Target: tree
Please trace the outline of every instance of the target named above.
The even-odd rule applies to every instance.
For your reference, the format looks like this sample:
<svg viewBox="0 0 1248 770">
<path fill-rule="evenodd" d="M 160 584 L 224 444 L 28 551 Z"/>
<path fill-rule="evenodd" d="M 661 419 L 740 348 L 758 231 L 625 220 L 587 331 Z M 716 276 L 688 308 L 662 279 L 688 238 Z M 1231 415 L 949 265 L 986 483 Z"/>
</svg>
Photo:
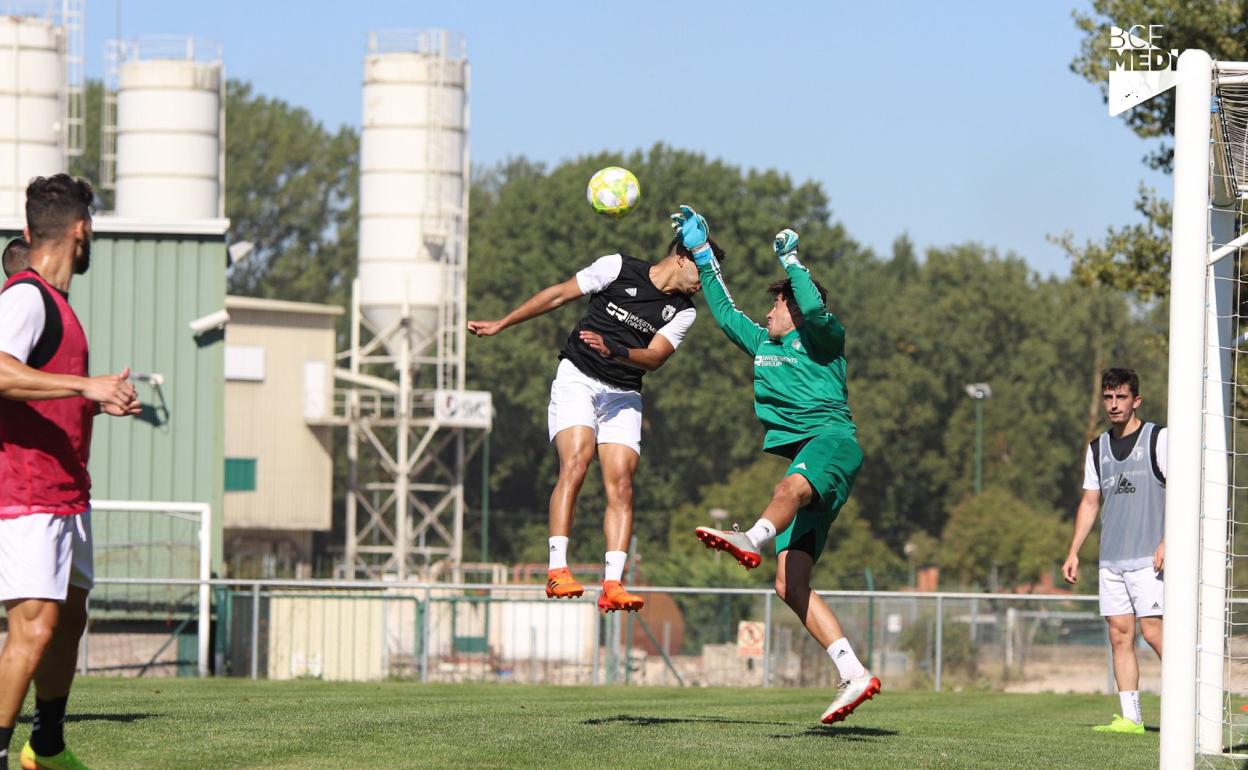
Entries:
<svg viewBox="0 0 1248 770">
<path fill-rule="evenodd" d="M 984 478 L 1030 504 L 1072 514 L 1077 500 L 1083 447 L 1100 425 L 1099 374 L 1108 363 L 1164 373 L 1165 355 L 1158 343 L 1156 308 L 1134 308 L 1115 290 L 1085 287 L 1070 279 L 1039 278 L 1022 259 L 970 244 L 931 250 L 920 261 L 906 237 L 899 238 L 885 259 L 857 247 L 832 219 L 817 185 L 793 183 L 774 172 L 746 172 L 685 152 L 659 147 L 627 157 L 595 156 L 548 169 L 520 158 L 477 175 L 473 188 L 469 272 L 469 316 L 495 318 L 545 285 L 562 280 L 600 254 L 621 249 L 653 259 L 667 247 L 666 211 L 679 200 L 691 201 L 709 216 L 714 235 L 728 251 L 724 272 L 739 307 L 761 319 L 770 300 L 763 287 L 780 275 L 767 245 L 772 232 L 787 223 L 802 233 L 807 265 L 830 292 L 828 305 L 846 325 L 850 403 L 866 458 L 830 548 L 860 524 L 895 557 L 913 534 L 940 535 L 954 503 L 971 492 L 975 434 L 974 406 L 962 390 L 966 382 L 990 381 L 995 394 L 985 407 Z M 745 525 L 760 514 L 783 468 L 752 478 L 760 498 L 734 494 L 718 505 L 704 492 L 752 471 L 760 456 L 762 431 L 752 411 L 752 361 L 728 343 L 699 306 L 701 318 L 669 364 L 647 379 L 642 461 L 635 487 L 636 532 L 643 553 L 678 545 L 667 534 L 676 512 L 695 510 L 680 531 L 707 522 L 706 509 L 725 506 Z M 519 534 L 507 543 L 493 537 L 495 558 L 543 559 L 545 508 L 557 465 L 548 446 L 544 416 L 557 353 L 579 312 L 570 307 L 513 328 L 498 337 L 468 341 L 470 386 L 493 391 L 497 413 L 492 476 L 493 520 Z M 622 222 L 599 217 L 578 201 L 591 171 L 609 162 L 629 165 L 644 183 L 642 208 Z M 601 488 L 592 472 L 582 493 L 574 536 L 577 554 L 600 551 Z M 1150 405 L 1164 405 L 1164 377 L 1157 374 L 1146 385 L 1150 419 L 1164 417 Z M 853 574 L 822 571 L 832 581 L 860 580 L 857 561 Z M 874 553 L 868 563 L 884 564 L 887 557 Z"/>
<path fill-rule="evenodd" d="M 303 108 L 296 108 L 283 101 L 255 94 L 250 84 L 231 79 L 226 86 L 226 214 L 231 220 L 231 239 L 256 245 L 250 257 L 231 268 L 228 290 L 236 294 L 347 305 L 357 260 L 358 180 L 358 134 L 346 126 L 331 134 Z"/>
<path fill-rule="evenodd" d="M 994 588 L 993 581 L 1005 589 L 1036 581 L 1044 574 L 1050 572 L 1063 554 L 1068 536 L 1056 515 L 1027 504 L 1002 488 L 993 487 L 962 501 L 952 512 L 943 534 L 941 563 L 947 575 L 964 585 L 974 584 Z"/>
<path fill-rule="evenodd" d="M 469 281 L 469 315 L 473 318 L 496 318 L 542 287 L 565 279 L 600 255 L 620 251 L 651 260 L 664 256 L 671 234 L 666 214 L 683 200 L 707 212 L 715 239 L 729 252 L 723 266 L 740 305 L 760 318 L 769 302 L 764 286 L 780 274 L 769 246 L 775 231 L 787 224 L 800 230 L 808 253 L 829 261 L 857 249 L 839 226 L 831 224 L 825 195 L 813 182 L 798 185 L 779 173 L 748 171 L 660 145 L 628 156 L 597 155 L 565 163 L 552 170 L 519 158 L 477 178 L 471 198 Z M 661 370 L 646 378 L 642 457 L 634 492 L 638 539 L 644 543 L 664 542 L 668 512 L 691 500 L 697 489 L 723 480 L 756 457 L 763 435 L 754 417 L 750 396 L 752 361 L 728 344 L 704 310 L 675 356 Z M 493 338 L 468 340 L 468 377 L 471 387 L 494 391 L 497 435 L 506 436 L 506 444 L 494 452 L 492 499 L 500 501 L 500 521 L 511 514 L 524 521 L 543 520 L 557 459 L 549 449 L 544 416 L 558 352 L 582 309 L 578 305 L 532 320 Z M 624 221 L 597 216 L 583 201 L 584 185 L 594 170 L 608 164 L 625 165 L 642 179 L 642 204 Z M 592 535 L 598 530 L 603 502 L 598 474 L 592 471 L 580 497 L 576 536 Z"/>
<path fill-rule="evenodd" d="M 102 81 L 95 79 L 87 79 L 84 85 L 83 106 L 84 129 L 82 153 L 70 159 L 69 171 L 72 175 L 90 180 L 97 197 L 97 208 L 105 211 L 113 209 L 113 191 L 104 189 L 100 183 L 101 138 L 102 110 L 104 90 Z"/>
<path fill-rule="evenodd" d="M 347 305 L 357 260 L 358 180 L 358 135 L 349 126 L 330 132 L 307 112 L 284 101 L 256 94 L 249 83 L 230 79 L 226 89 L 226 129 L 225 214 L 230 220 L 232 241 L 250 241 L 256 246 L 249 258 L 230 269 L 227 289 L 234 294 Z M 93 181 L 104 210 L 112 207 L 112 192 L 99 186 L 103 84 L 97 80 L 88 80 L 85 89 L 85 129 L 83 153 L 72 160 L 70 172 Z"/>
<path fill-rule="evenodd" d="M 1071 70 L 1101 87 L 1103 98 L 1107 98 L 1107 79 L 1110 68 L 1109 25 L 1163 24 L 1166 49 L 1204 49 L 1217 59 L 1241 61 L 1248 57 L 1248 2 L 1241 0 L 1094 0 L 1091 13 L 1073 12 L 1076 25 L 1084 34 L 1079 53 L 1071 63 Z M 1170 205 L 1153 190 L 1141 187 L 1136 207 L 1145 221 L 1108 231 L 1105 241 L 1078 246 L 1068 233 L 1053 239 L 1071 255 L 1075 273 L 1080 279 L 1138 293 L 1143 298 L 1168 294 Z M 1143 139 L 1160 139 L 1158 147 L 1144 159 L 1149 166 L 1169 172 L 1172 167 L 1175 95 L 1172 89 L 1126 112 L 1123 120 Z"/>
<path fill-rule="evenodd" d="M 1027 502 L 1074 511 L 1082 446 L 1087 442 L 1089 400 L 1107 359 L 1148 372 L 1165 369 L 1151 324 L 1140 319 L 1120 294 L 1109 290 L 1085 288 L 1070 280 L 1040 279 L 1017 256 L 1002 257 L 975 244 L 930 250 L 923 264 L 897 272 L 893 265 L 908 263 L 904 241 L 888 263 L 868 257 L 844 260 L 832 273 L 838 311 L 847 325 L 851 404 L 866 458 L 852 494 L 875 530 L 898 551 L 915 529 L 939 535 L 954 502 L 972 490 L 975 431 L 974 405 L 962 389 L 966 382 L 988 381 L 995 393 L 984 409 L 984 482 L 1006 486 Z M 1153 394 L 1163 382 L 1150 378 Z"/>
</svg>

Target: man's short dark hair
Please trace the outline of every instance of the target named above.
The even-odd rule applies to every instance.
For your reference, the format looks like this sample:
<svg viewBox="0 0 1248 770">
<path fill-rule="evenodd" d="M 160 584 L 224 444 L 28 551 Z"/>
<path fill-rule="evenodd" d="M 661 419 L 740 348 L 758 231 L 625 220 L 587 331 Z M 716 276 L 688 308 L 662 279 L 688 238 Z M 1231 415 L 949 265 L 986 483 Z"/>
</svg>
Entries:
<svg viewBox="0 0 1248 770">
<path fill-rule="evenodd" d="M 679 233 L 669 243 L 667 251 L 668 256 L 675 254 L 687 258 L 692 258 L 691 252 L 685 247 Z M 717 261 L 722 263 L 724 261 L 725 253 L 712 238 L 707 240 L 710 245 L 714 256 Z"/>
<path fill-rule="evenodd" d="M 767 290 L 773 297 L 778 295 L 784 297 L 787 306 L 792 317 L 796 318 L 800 317 L 801 312 L 793 291 L 791 279 L 774 281 L 768 285 Z M 811 279 L 818 292 L 822 302 L 826 305 L 827 291 L 820 283 Z"/>
<path fill-rule="evenodd" d="M 1102 391 L 1112 391 L 1123 385 L 1128 385 L 1133 397 L 1139 397 L 1139 379 L 1137 374 L 1132 368 L 1111 368 L 1103 373 L 1101 380 Z"/>
<path fill-rule="evenodd" d="M 21 237 L 10 240 L 3 250 L 2 263 L 4 274 L 9 277 L 30 266 L 29 244 Z"/>
<path fill-rule="evenodd" d="M 94 200 L 94 194 L 89 183 L 83 179 L 76 179 L 63 172 L 47 177 L 37 177 L 28 186 L 26 192 L 26 219 L 33 243 L 60 239 L 75 222 L 90 219 L 90 206 Z"/>
</svg>

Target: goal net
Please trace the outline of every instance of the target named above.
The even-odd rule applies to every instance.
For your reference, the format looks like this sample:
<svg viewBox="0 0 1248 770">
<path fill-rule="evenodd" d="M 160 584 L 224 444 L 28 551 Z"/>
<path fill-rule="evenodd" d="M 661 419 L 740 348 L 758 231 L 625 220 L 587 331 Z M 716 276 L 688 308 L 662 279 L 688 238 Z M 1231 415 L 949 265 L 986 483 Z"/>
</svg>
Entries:
<svg viewBox="0 0 1248 770">
<path fill-rule="evenodd" d="M 1224 767 L 1248 754 L 1248 713 L 1239 708 L 1248 702 L 1248 565 L 1238 564 L 1248 552 L 1248 466 L 1239 466 L 1238 457 L 1248 456 L 1248 366 L 1241 370 L 1240 351 L 1248 351 L 1245 245 L 1248 240 L 1248 63 L 1214 62 L 1202 51 L 1188 51 L 1180 58 L 1176 104 L 1173 229 L 1169 345 L 1169 450 L 1166 523 L 1165 616 L 1163 646 L 1161 766 L 1165 768 Z"/>
</svg>

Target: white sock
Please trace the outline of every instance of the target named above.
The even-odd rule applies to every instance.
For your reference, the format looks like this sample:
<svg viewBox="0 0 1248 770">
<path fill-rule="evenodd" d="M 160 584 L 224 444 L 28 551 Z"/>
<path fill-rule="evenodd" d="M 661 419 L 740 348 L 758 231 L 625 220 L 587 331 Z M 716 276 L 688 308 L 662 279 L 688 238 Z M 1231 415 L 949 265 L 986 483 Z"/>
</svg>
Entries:
<svg viewBox="0 0 1248 770">
<path fill-rule="evenodd" d="M 607 551 L 605 555 L 604 581 L 620 581 L 622 578 L 624 567 L 627 560 L 627 553 L 623 551 Z"/>
<path fill-rule="evenodd" d="M 567 550 L 569 539 L 567 536 L 551 536 L 549 539 L 549 569 L 553 570 L 567 567 Z"/>
<path fill-rule="evenodd" d="M 867 673 L 865 668 L 854 653 L 847 638 L 843 637 L 827 647 L 827 652 L 836 666 L 842 679 L 858 679 Z"/>
<path fill-rule="evenodd" d="M 1142 714 L 1138 690 L 1134 691 L 1120 691 L 1119 693 L 1121 712 L 1122 716 L 1137 723 L 1142 723 Z"/>
<path fill-rule="evenodd" d="M 775 526 L 771 522 L 764 518 L 760 518 L 746 533 L 747 539 L 757 548 L 775 538 L 777 533 Z"/>
</svg>

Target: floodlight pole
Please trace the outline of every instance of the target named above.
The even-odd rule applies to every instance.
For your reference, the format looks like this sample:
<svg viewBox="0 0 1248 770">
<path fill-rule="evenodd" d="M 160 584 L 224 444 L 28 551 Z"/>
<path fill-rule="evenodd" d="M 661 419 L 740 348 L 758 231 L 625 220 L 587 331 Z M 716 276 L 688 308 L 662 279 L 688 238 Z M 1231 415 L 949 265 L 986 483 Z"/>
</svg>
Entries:
<svg viewBox="0 0 1248 770">
<path fill-rule="evenodd" d="M 1200 511 L 1201 444 L 1204 356 L 1205 267 L 1209 250 L 1208 221 L 1212 62 L 1207 52 L 1188 49 L 1179 58 L 1175 118 L 1174 182 L 1169 335 L 1168 449 L 1165 526 L 1167 555 L 1164 606 L 1161 714 L 1160 767 L 1166 770 L 1188 770 L 1194 767 L 1196 747 L 1196 664 L 1199 543 L 1195 515 Z"/>
<path fill-rule="evenodd" d="M 982 489 L 982 466 L 983 416 L 983 399 L 978 397 L 975 401 L 976 425 L 975 463 L 974 494 L 979 495 Z"/>
<path fill-rule="evenodd" d="M 964 386 L 967 394 L 974 400 L 976 421 L 976 434 L 974 464 L 974 493 L 978 496 L 982 489 L 983 425 L 983 402 L 992 396 L 991 386 L 987 383 L 972 383 Z"/>
</svg>

